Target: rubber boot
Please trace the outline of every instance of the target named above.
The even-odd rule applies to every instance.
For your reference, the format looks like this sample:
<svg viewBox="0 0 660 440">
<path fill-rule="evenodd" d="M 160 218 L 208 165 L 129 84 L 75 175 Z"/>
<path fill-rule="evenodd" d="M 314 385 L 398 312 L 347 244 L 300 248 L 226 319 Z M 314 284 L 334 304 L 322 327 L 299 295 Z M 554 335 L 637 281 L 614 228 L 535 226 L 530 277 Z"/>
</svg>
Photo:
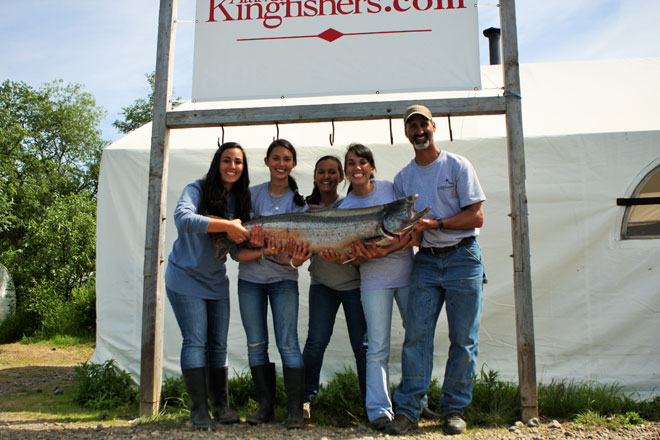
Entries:
<svg viewBox="0 0 660 440">
<path fill-rule="evenodd" d="M 254 425 L 269 422 L 274 420 L 274 403 L 276 382 L 275 367 L 274 363 L 253 367 L 251 367 L 251 371 L 257 396 L 259 403 L 258 409 L 253 413 L 246 417 L 247 422 Z"/>
<path fill-rule="evenodd" d="M 287 429 L 305 428 L 305 423 L 303 413 L 304 387 L 304 368 L 291 368 L 283 367 L 284 382 L 287 398 L 287 410 L 288 414 L 286 422 Z"/>
<path fill-rule="evenodd" d="M 207 395 L 206 374 L 206 368 L 202 367 L 203 368 L 183 369 L 182 373 L 186 387 L 187 392 L 191 400 L 190 407 L 190 418 L 194 427 L 198 429 L 214 429 L 215 425 L 209 414 Z"/>
<path fill-rule="evenodd" d="M 228 403 L 228 389 L 227 385 L 228 381 L 228 367 L 222 368 L 210 368 L 208 372 L 209 374 L 209 384 L 212 407 L 212 413 L 216 422 L 225 424 L 238 423 L 240 420 L 237 414 L 230 409 Z"/>
</svg>

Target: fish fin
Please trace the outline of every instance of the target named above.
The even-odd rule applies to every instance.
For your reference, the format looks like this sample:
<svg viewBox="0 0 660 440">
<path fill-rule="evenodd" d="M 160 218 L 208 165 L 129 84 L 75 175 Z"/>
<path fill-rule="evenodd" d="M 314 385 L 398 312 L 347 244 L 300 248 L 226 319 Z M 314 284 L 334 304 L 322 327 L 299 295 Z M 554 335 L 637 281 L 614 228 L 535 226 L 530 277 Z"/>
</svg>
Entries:
<svg viewBox="0 0 660 440">
<path fill-rule="evenodd" d="M 321 205 L 308 205 L 307 213 L 311 213 L 324 211 L 330 209 L 332 209 L 331 208 Z"/>
<path fill-rule="evenodd" d="M 215 260 L 220 260 L 226 257 L 232 247 L 234 247 L 236 243 L 227 235 L 229 234 L 222 232 L 224 233 L 212 233 L 211 237 L 214 243 L 215 253 Z"/>
</svg>

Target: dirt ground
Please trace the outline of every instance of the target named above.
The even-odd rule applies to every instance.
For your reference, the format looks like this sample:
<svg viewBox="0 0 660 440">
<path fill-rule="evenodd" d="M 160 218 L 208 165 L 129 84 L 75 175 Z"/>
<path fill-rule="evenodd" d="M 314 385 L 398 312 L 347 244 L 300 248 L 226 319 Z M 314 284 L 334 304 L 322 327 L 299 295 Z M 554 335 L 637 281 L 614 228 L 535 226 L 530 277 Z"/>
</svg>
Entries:
<svg viewBox="0 0 660 440">
<path fill-rule="evenodd" d="M 102 421 L 70 422 L 60 416 L 58 420 L 51 420 L 48 414 L 41 414 L 38 408 L 26 408 L 24 412 L 4 412 L 0 404 L 0 439 L 24 440 L 83 439 L 121 439 L 132 440 L 147 439 L 350 439 L 370 439 L 390 437 L 364 426 L 343 429 L 330 427 L 310 426 L 302 430 L 286 430 L 281 423 L 271 423 L 255 427 L 243 423 L 218 427 L 215 431 L 195 431 L 189 423 L 175 429 L 157 426 L 150 424 L 142 425 L 127 421 L 112 424 Z M 90 344 L 74 348 L 63 348 L 34 345 L 8 344 L 0 346 L 0 402 L 11 391 L 27 390 L 31 393 L 53 393 L 55 386 L 72 383 L 75 366 L 90 359 L 94 347 Z M 473 429 L 462 435 L 453 437 L 452 440 L 473 439 L 521 440 L 580 439 L 591 440 L 608 439 L 631 440 L 635 439 L 660 440 L 660 423 L 652 423 L 614 431 L 605 429 L 589 430 L 572 423 L 563 424 L 556 421 L 545 421 L 538 427 L 530 428 L 522 426 L 509 428 Z M 396 440 L 451 438 L 443 435 L 438 422 L 423 422 L 420 428 Z"/>
<path fill-rule="evenodd" d="M 93 347 L 90 343 L 76 347 L 63 348 L 40 345 L 6 344 L 0 344 L 0 396 L 17 389 L 32 388 L 56 382 L 71 382 L 73 377 L 73 367 L 81 363 L 88 361 L 93 353 Z"/>
</svg>

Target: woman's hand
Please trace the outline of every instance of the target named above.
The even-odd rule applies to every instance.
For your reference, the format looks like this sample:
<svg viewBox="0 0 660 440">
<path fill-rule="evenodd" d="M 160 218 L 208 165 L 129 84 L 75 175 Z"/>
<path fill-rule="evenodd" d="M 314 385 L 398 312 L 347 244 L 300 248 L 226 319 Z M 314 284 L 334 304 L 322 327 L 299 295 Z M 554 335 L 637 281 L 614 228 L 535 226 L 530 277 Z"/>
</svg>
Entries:
<svg viewBox="0 0 660 440">
<path fill-rule="evenodd" d="M 265 239 L 264 235 L 263 230 L 260 226 L 255 226 L 250 230 L 249 243 L 250 248 L 260 248 L 264 247 L 265 243 Z"/>
<path fill-rule="evenodd" d="M 320 256 L 323 260 L 340 264 L 342 263 L 342 256 L 338 253 L 335 251 L 331 249 L 325 249 L 319 253 Z"/>
<path fill-rule="evenodd" d="M 241 219 L 233 219 L 228 221 L 227 228 L 226 232 L 232 241 L 236 243 L 242 243 L 250 238 L 251 234 L 242 224 Z"/>
<path fill-rule="evenodd" d="M 281 239 L 280 240 L 270 237 L 265 241 L 263 249 L 263 255 L 268 256 L 277 255 L 285 251 L 285 246 Z"/>
<path fill-rule="evenodd" d="M 295 247 L 291 256 L 291 265 L 298 267 L 302 265 L 306 261 L 313 255 L 313 251 L 310 247 L 308 242 L 299 242 Z"/>
<path fill-rule="evenodd" d="M 389 253 L 387 248 L 378 246 L 373 243 L 370 243 L 366 245 L 361 241 L 357 241 L 355 244 L 355 248 L 356 254 L 360 257 L 364 259 L 382 258 L 388 255 Z"/>
</svg>

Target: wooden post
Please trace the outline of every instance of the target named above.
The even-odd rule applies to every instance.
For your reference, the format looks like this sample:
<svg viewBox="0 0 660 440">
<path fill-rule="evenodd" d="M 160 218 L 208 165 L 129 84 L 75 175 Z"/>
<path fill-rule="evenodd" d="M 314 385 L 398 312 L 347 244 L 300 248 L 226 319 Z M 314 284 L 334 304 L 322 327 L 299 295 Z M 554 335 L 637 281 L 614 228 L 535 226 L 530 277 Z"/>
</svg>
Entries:
<svg viewBox="0 0 660 440">
<path fill-rule="evenodd" d="M 525 421 L 538 416 L 533 318 L 529 238 L 528 215 L 525 181 L 526 178 L 522 121 L 521 100 L 515 8 L 515 0 L 502 0 L 500 4 L 501 10 L 502 48 L 506 107 L 507 146 L 508 150 L 512 238 L 513 247 L 514 284 L 518 362 L 519 386 L 521 396 L 522 420 Z"/>
<path fill-rule="evenodd" d="M 173 58 L 173 52 L 175 36 L 174 25 L 177 0 L 160 0 L 154 97 L 149 174 L 144 267 L 141 364 L 140 385 L 140 415 L 153 416 L 159 412 L 162 375 L 163 322 L 163 290 L 164 285 L 162 271 L 164 259 L 165 231 L 165 217 L 169 139 L 169 130 L 166 124 L 166 114 L 171 106 Z"/>
</svg>

